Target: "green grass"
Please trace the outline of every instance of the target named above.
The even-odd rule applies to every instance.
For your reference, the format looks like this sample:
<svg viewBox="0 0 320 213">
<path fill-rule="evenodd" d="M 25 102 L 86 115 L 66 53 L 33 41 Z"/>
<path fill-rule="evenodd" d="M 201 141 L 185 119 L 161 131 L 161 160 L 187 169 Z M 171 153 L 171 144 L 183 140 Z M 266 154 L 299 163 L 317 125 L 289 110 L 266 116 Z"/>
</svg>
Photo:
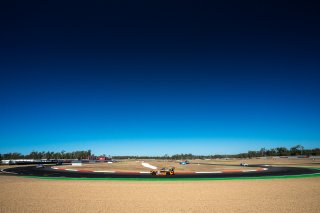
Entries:
<svg viewBox="0 0 320 213">
<path fill-rule="evenodd" d="M 93 180 L 97 180 L 101 181 L 102 180 L 107 181 L 111 180 L 112 181 L 193 181 L 224 180 L 257 180 L 278 179 L 284 179 L 301 178 L 320 177 L 320 173 L 316 173 L 314 174 L 290 175 L 280 176 L 273 176 L 253 177 L 241 177 L 221 178 L 76 178 L 56 177 L 49 177 L 29 176 L 23 176 L 21 177 L 28 178 L 33 178 L 45 180 Z"/>
</svg>

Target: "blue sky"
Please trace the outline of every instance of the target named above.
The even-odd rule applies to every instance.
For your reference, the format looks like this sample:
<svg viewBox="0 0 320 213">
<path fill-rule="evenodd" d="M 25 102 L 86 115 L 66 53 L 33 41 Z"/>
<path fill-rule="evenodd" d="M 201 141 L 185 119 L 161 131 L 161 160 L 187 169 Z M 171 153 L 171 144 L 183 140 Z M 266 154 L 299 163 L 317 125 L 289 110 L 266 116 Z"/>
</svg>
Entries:
<svg viewBox="0 0 320 213">
<path fill-rule="evenodd" d="M 90 6 L 80 1 L 75 4 L 59 3 L 25 4 L 19 1 L 15 6 L 8 4 L 5 16 L 4 33 L 0 34 L 3 42 L 1 49 L 0 108 L 0 153 L 15 152 L 27 153 L 33 150 L 71 151 L 79 149 L 91 149 L 96 154 L 125 155 L 157 155 L 181 153 L 211 154 L 237 153 L 255 149 L 302 144 L 307 148 L 320 147 L 320 93 L 319 32 L 313 17 L 319 15 L 311 4 L 305 3 L 304 7 L 277 3 L 249 5 L 234 3 L 235 7 L 222 3 L 191 4 L 188 0 L 183 7 L 173 4 L 168 8 L 163 5 L 131 3 L 128 7 L 115 3 L 94 2 Z"/>
</svg>

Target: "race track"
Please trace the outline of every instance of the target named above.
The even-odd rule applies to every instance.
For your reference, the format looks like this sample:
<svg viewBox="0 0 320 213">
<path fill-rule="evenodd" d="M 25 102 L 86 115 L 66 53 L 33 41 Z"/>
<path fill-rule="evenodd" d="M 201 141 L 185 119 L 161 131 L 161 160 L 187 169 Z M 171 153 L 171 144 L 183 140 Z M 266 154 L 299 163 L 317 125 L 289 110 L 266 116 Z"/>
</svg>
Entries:
<svg viewBox="0 0 320 213">
<path fill-rule="evenodd" d="M 63 169 L 56 168 L 49 166 L 42 168 L 37 168 L 33 166 L 18 167 L 5 169 L 2 171 L 4 174 L 21 176 L 54 177 L 73 178 L 226 178 L 249 177 L 256 177 L 279 176 L 289 176 L 298 175 L 315 174 L 320 172 L 320 171 L 316 169 L 295 167 L 276 167 L 264 165 L 250 165 L 246 171 L 222 172 L 221 173 L 217 172 L 195 173 L 197 172 L 176 172 L 176 174 L 172 176 L 153 176 L 146 172 L 142 173 L 138 172 L 97 172 L 85 170 L 76 170 L 72 171 Z"/>
</svg>

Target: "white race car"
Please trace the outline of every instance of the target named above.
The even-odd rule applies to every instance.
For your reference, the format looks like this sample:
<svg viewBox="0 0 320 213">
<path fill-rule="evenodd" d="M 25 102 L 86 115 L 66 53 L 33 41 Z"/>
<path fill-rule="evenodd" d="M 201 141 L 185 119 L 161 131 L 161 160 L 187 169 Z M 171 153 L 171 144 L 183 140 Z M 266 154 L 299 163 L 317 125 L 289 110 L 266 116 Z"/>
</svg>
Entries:
<svg viewBox="0 0 320 213">
<path fill-rule="evenodd" d="M 44 168 L 46 167 L 42 164 L 36 164 L 36 168 Z"/>
<path fill-rule="evenodd" d="M 240 163 L 240 166 L 248 166 L 248 164 L 246 163 Z"/>
</svg>

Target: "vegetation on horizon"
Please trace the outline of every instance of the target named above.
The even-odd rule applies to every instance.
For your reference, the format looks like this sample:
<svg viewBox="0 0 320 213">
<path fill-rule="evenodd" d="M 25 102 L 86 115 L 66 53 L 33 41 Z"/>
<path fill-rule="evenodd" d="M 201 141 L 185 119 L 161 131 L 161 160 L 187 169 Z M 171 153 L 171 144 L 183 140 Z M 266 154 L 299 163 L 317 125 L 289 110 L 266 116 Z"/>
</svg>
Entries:
<svg viewBox="0 0 320 213">
<path fill-rule="evenodd" d="M 308 149 L 304 149 L 304 146 L 298 145 L 288 149 L 285 147 L 280 147 L 268 149 L 262 148 L 258 151 L 248 151 L 247 153 L 219 155 L 218 154 L 212 155 L 203 155 L 183 154 L 176 154 L 171 156 L 167 155 L 159 156 L 133 156 L 135 155 L 127 156 L 114 156 L 115 159 L 126 159 L 130 158 L 139 159 L 173 159 L 177 160 L 182 159 L 194 159 L 217 158 L 249 158 L 258 157 L 281 156 L 296 156 L 300 155 L 311 156 L 320 156 L 320 148 Z M 12 153 L 0 154 L 0 160 L 5 159 L 95 159 L 95 157 L 89 149 L 85 151 L 80 151 L 68 152 L 64 151 L 58 152 L 43 152 L 33 151 L 26 155 L 21 154 L 16 152 Z"/>
<path fill-rule="evenodd" d="M 130 158 L 143 159 L 171 159 L 175 160 L 184 159 L 198 159 L 221 158 L 248 158 L 261 157 L 284 156 L 297 156 L 301 155 L 308 156 L 320 156 L 320 148 L 308 149 L 304 149 L 304 147 L 300 145 L 297 145 L 288 149 L 285 147 L 270 148 L 272 149 L 261 148 L 259 151 L 249 151 L 246 153 L 232 154 L 228 154 L 220 155 L 222 154 L 206 155 L 194 155 L 190 153 L 188 154 L 177 154 L 170 156 L 166 155 L 162 156 L 114 156 L 114 158 L 119 159 L 126 159 Z"/>
<path fill-rule="evenodd" d="M 0 154 L 0 160 L 3 159 L 89 159 L 92 157 L 92 153 L 91 150 L 81 151 L 67 152 L 63 150 L 64 151 L 58 152 L 53 152 L 47 151 L 49 152 L 41 151 L 43 152 L 33 151 L 26 155 L 21 154 L 16 152 L 12 153 Z"/>
</svg>

